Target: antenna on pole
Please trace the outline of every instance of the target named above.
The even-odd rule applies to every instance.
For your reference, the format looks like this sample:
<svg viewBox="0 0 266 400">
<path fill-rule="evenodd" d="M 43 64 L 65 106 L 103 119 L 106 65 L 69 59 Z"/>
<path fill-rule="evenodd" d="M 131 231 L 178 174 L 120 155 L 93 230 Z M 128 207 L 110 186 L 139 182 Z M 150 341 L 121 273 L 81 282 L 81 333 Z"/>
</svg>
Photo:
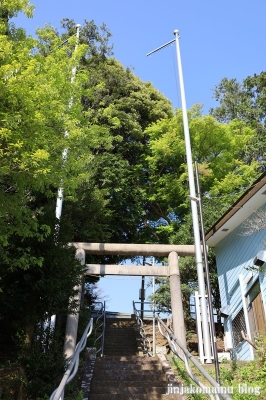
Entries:
<svg viewBox="0 0 266 400">
<path fill-rule="evenodd" d="M 148 56 L 166 47 L 174 42 L 175 42 L 176 39 L 174 39 L 161 46 L 150 52 L 145 55 Z"/>
</svg>

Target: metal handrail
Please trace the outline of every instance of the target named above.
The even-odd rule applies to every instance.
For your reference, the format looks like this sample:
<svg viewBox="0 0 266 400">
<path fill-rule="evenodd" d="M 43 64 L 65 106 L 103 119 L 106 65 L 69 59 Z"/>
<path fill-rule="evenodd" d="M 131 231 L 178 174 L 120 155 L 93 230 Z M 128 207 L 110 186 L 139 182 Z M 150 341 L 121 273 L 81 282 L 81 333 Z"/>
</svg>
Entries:
<svg viewBox="0 0 266 400">
<path fill-rule="evenodd" d="M 215 399 L 219 399 L 221 398 L 225 400 L 233 400 L 228 394 L 222 392 L 221 387 L 218 382 L 214 380 L 200 364 L 179 340 L 175 337 L 173 333 L 164 323 L 158 315 L 156 318 L 158 323 L 158 327 L 160 332 L 162 336 L 166 338 L 168 341 L 169 346 L 173 353 L 181 359 L 184 363 L 189 376 L 202 390 L 203 394 L 207 395 L 213 400 L 214 400 L 213 391 L 211 387 L 207 387 L 200 382 L 193 374 L 190 368 L 188 361 L 190 360 L 201 373 L 215 389 Z M 183 354 L 182 354 L 177 350 L 177 346 L 181 350 Z M 165 330 L 166 334 L 162 332 L 162 325 Z"/>
<path fill-rule="evenodd" d="M 93 325 L 93 318 L 91 318 L 82 336 L 82 337 L 76 346 L 74 354 L 70 356 L 67 360 L 67 367 L 63 377 L 59 385 L 54 391 L 50 397 L 50 400 L 63 400 L 64 396 L 64 391 L 66 386 L 75 376 L 77 372 L 79 364 L 79 356 L 82 350 L 85 348 L 87 339 L 90 335 L 92 331 Z"/>
<path fill-rule="evenodd" d="M 201 365 L 178 339 L 174 335 L 172 331 L 166 326 L 158 314 L 155 318 L 157 321 L 160 334 L 168 341 L 169 346 L 173 353 L 183 361 L 189 376 L 202 390 L 202 393 L 208 395 L 211 400 L 217 399 L 232 400 L 232 399 L 227 393 L 223 393 L 221 387 L 218 382 L 213 379 Z M 192 372 L 189 363 L 189 359 L 198 370 L 205 378 L 210 383 L 212 387 L 209 387 L 202 384 Z M 135 304 L 139 302 L 133 302 L 133 309 L 136 316 L 140 319 L 138 310 L 136 308 Z M 146 310 L 146 312 L 153 312 L 153 310 Z M 165 329 L 165 334 L 162 330 L 162 326 Z M 147 302 L 146 302 L 146 304 L 152 304 Z M 214 396 L 212 395 L 215 391 Z"/>
<path fill-rule="evenodd" d="M 97 355 L 100 351 L 101 358 L 103 356 L 104 352 L 105 331 L 106 323 L 106 322 L 105 301 L 103 302 L 96 302 L 93 304 L 100 304 L 101 306 L 99 310 L 97 310 L 97 316 L 100 312 L 100 314 L 97 318 L 95 323 L 96 329 L 95 331 L 96 335 L 99 330 L 101 330 L 101 331 L 99 335 L 95 340 L 94 344 L 96 347 L 96 344 L 99 340 L 101 343 L 101 345 L 99 349 L 95 351 Z M 99 326 L 98 324 L 99 322 Z"/>
<path fill-rule="evenodd" d="M 133 301 L 133 309 L 139 329 L 141 337 L 142 337 L 142 345 L 143 349 L 147 356 L 152 357 L 152 355 L 150 351 L 151 349 L 151 344 L 149 340 L 146 335 L 145 330 L 143 326 L 143 322 L 141 318 L 140 319 L 140 314 L 135 305 L 137 303 Z M 149 350 L 146 344 L 147 342 L 149 345 Z"/>
</svg>

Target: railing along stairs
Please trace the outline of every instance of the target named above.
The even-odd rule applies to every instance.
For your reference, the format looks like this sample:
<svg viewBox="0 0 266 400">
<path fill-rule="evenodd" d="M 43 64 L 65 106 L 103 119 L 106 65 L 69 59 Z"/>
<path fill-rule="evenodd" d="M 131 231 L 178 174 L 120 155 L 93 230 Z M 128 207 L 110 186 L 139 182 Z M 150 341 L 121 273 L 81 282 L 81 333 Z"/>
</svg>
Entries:
<svg viewBox="0 0 266 400">
<path fill-rule="evenodd" d="M 62 379 L 58 387 L 54 391 L 50 397 L 50 400 L 64 400 L 64 391 L 66 386 L 75 376 L 78 370 L 79 362 L 79 356 L 81 352 L 86 346 L 87 339 L 90 335 L 92 331 L 93 325 L 93 318 L 91 318 L 88 324 L 83 333 L 82 337 L 76 346 L 74 354 L 66 360 L 66 370 Z"/>
<path fill-rule="evenodd" d="M 95 352 L 97 353 L 101 352 L 101 356 L 103 356 L 104 346 L 105 322 L 105 302 L 94 302 L 91 311 L 91 318 L 83 334 L 81 339 L 76 346 L 75 353 L 66 360 L 66 368 L 65 373 L 57 389 L 56 388 L 50 397 L 50 400 L 63 400 L 65 388 L 68 383 L 73 380 L 78 370 L 79 364 L 79 356 L 82 351 L 86 346 L 87 338 L 91 335 L 93 327 L 93 319 L 95 319 L 96 333 L 97 338 L 94 343 L 100 342 L 101 344 L 100 348 Z"/>
<path fill-rule="evenodd" d="M 143 324 L 143 322 L 140 315 L 140 311 L 136 308 L 136 304 L 140 304 L 140 302 L 134 302 L 133 300 L 133 310 L 136 320 L 136 322 L 139 328 L 139 332 L 142 340 L 142 344 L 143 350 L 146 355 L 150 357 L 152 356 L 151 347 L 151 343 L 149 339 L 147 338 L 145 330 Z M 143 312 L 149 312 L 152 310 L 143 310 Z M 144 302 L 144 304 L 150 304 L 150 302 Z"/>
<path fill-rule="evenodd" d="M 100 353 L 101 358 L 102 357 L 104 353 L 105 328 L 106 324 L 106 318 L 105 301 L 103 302 L 96 302 L 93 304 L 93 308 L 91 312 L 91 316 L 94 318 L 95 322 L 95 334 L 96 338 L 94 344 L 96 348 L 96 354 Z M 97 349 L 99 343 L 100 343 L 100 347 Z"/>
<path fill-rule="evenodd" d="M 158 315 L 155 318 L 157 322 L 159 331 L 162 336 L 167 339 L 169 346 L 171 350 L 177 357 L 183 361 L 189 376 L 201 390 L 201 393 L 206 394 L 212 400 L 220 400 L 221 398 L 225 400 L 233 400 L 227 393 L 223 393 L 226 388 L 221 387 L 218 382 L 213 379 L 202 366 L 180 341 L 175 337 L 173 333 L 166 325 Z M 140 333 L 144 341 L 143 346 L 145 351 L 145 344 L 146 338 L 145 331 L 143 327 L 143 322 L 140 317 L 140 313 L 136 306 L 137 302 L 133 302 L 133 310 L 136 317 L 137 324 L 140 328 Z M 193 363 L 196 368 L 204 377 L 210 384 L 212 386 L 206 386 L 200 382 L 197 378 L 192 372 L 189 363 L 189 361 Z M 152 356 L 148 349 L 146 344 L 146 356 Z M 152 310 L 144 310 L 147 311 L 152 312 Z"/>
</svg>

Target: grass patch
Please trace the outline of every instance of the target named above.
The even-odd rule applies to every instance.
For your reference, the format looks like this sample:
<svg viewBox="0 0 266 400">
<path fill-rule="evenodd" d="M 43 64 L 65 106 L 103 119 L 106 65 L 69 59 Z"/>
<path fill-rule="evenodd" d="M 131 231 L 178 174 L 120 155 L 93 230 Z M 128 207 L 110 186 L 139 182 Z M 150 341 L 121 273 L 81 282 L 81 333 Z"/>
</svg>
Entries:
<svg viewBox="0 0 266 400">
<path fill-rule="evenodd" d="M 262 359 L 256 359 L 258 360 L 242 363 L 244 362 L 231 361 L 225 364 L 220 364 L 221 386 L 233 400 L 266 400 L 266 361 Z M 172 362 L 173 366 L 176 371 L 179 380 L 183 384 L 183 388 L 191 391 L 191 387 L 195 387 L 195 391 L 200 389 L 188 375 L 183 362 L 177 358 L 172 358 Z M 210 384 L 195 367 L 191 362 L 190 364 L 191 370 L 198 380 L 206 386 L 210 387 Z M 188 399 L 202 400 L 209 399 L 209 396 L 198 393 L 193 394 L 185 393 Z M 215 369 L 214 365 L 206 367 L 208 373 L 215 379 Z"/>
</svg>

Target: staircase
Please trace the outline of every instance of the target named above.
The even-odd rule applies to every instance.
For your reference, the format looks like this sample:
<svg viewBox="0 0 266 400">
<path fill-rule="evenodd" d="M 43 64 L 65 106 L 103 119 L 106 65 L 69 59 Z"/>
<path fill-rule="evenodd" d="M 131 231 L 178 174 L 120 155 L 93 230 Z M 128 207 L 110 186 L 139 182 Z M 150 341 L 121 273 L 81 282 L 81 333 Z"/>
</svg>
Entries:
<svg viewBox="0 0 266 400">
<path fill-rule="evenodd" d="M 167 395 L 168 382 L 166 375 L 171 375 L 171 382 L 174 386 L 178 386 L 178 383 L 173 381 L 173 376 L 169 371 L 169 366 L 163 366 L 158 357 L 148 357 L 138 355 L 138 348 L 134 326 L 134 322 L 130 319 L 125 319 L 111 318 L 106 320 L 107 323 L 105 335 L 105 346 L 104 357 L 96 359 L 93 371 L 92 379 L 89 392 L 84 393 L 84 399 L 95 400 L 142 400 L 146 399 L 151 400 L 174 400 L 185 399 L 181 395 L 175 394 L 171 394 Z"/>
<path fill-rule="evenodd" d="M 134 323 L 131 319 L 127 318 L 107 318 L 106 321 L 104 352 L 105 356 L 132 356 L 138 354 L 138 349 L 135 331 L 134 328 Z"/>
</svg>

